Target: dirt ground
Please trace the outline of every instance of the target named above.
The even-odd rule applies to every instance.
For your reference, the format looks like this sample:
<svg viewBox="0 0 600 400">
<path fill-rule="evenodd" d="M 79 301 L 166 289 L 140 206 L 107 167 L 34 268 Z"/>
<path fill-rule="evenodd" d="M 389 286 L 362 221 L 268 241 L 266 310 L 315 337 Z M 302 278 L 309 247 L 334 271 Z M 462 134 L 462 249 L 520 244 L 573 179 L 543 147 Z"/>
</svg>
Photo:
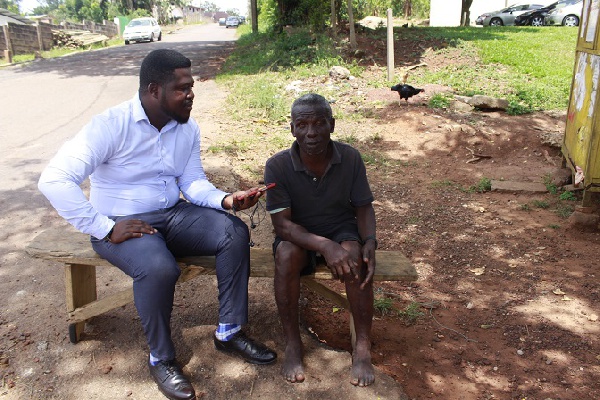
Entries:
<svg viewBox="0 0 600 400">
<path fill-rule="evenodd" d="M 368 89 L 365 83 L 375 74 L 382 74 L 383 49 L 362 62 L 371 65 L 362 77 L 340 85 L 352 93 L 332 106 L 369 117 L 366 122 L 337 121 L 336 136 L 356 139 L 354 143 L 368 158 L 368 177 L 376 199 L 379 248 L 402 251 L 415 265 L 420 277 L 415 283 L 375 283 L 378 308 L 373 327 L 372 352 L 378 373 L 398 381 L 410 399 L 600 399 L 600 373 L 598 252 L 600 239 L 597 229 L 584 231 L 570 222 L 569 214 L 579 202 L 559 199 L 557 194 L 514 191 L 472 191 L 483 179 L 544 183 L 546 176 L 555 175 L 561 164 L 561 153 L 556 144 L 565 129 L 565 113 L 541 113 L 519 116 L 465 109 L 429 109 L 425 102 L 436 91 L 451 90 L 437 85 L 424 85 L 425 92 L 404 103 L 388 88 Z M 149 378 L 137 370 L 144 361 L 144 343 L 132 305 L 96 318 L 86 329 L 86 340 L 71 347 L 61 318 L 64 307 L 60 296 L 36 299 L 47 307 L 25 307 L 20 318 L 4 310 L 0 315 L 0 372 L 3 376 L 0 398 L 77 398 L 76 392 L 62 388 L 71 379 L 88 392 L 87 398 L 143 398 Z M 200 297 L 216 299 L 214 285 L 208 280 L 183 286 L 177 293 L 174 332 L 181 354 L 209 352 L 212 315 L 197 316 L 194 300 Z M 272 384 L 274 374 L 235 364 L 205 366 L 194 355 L 183 360 L 208 399 L 215 381 L 230 376 L 233 387 L 219 389 L 230 398 L 251 398 L 253 389 Z M 330 347 L 345 351 L 350 350 L 347 314 L 316 295 L 302 291 L 302 323 L 307 333 Z M 203 147 L 228 135 L 247 135 L 252 129 L 232 129 L 218 118 L 226 93 L 207 77 L 197 83 L 194 115 L 203 129 Z M 266 332 L 262 327 L 277 324 L 272 307 L 267 319 L 262 309 L 265 298 L 272 299 L 271 282 L 255 281 L 251 283 L 251 333 L 281 350 L 281 333 L 276 329 Z M 245 182 L 231 172 L 232 160 L 205 153 L 204 160 L 209 175 L 220 187 L 232 189 Z M 442 57 L 424 51 L 418 59 L 411 59 L 410 43 L 404 43 L 395 60 L 406 66 L 425 62 L 428 69 L 459 61 L 460 57 Z M 45 296 L 48 284 L 61 289 L 60 275 L 43 282 L 26 276 L 7 278 L 7 286 L 26 279 L 25 289 L 14 296 Z M 332 398 L 331 393 L 300 389 L 295 392 L 275 386 L 263 398 Z M 269 247 L 273 232 L 266 218 L 252 234 L 257 247 Z M 375 391 L 357 392 L 353 398 L 401 398 L 385 396 L 387 381 Z M 324 362 L 308 372 L 307 388 L 331 367 Z M 101 293 L 127 284 L 108 274 Z M 3 261 L 27 266 L 31 261 L 16 255 L 4 257 Z M 265 161 L 267 154 L 243 155 Z M 318 90 L 318 79 L 304 84 Z M 471 163 L 474 153 L 488 156 Z M 68 376 L 55 374 L 59 366 Z M 340 284 L 332 281 L 331 286 L 342 291 Z M 33 365 L 24 374 L 22 365 Z M 60 219 L 47 217 L 54 225 Z"/>
</svg>

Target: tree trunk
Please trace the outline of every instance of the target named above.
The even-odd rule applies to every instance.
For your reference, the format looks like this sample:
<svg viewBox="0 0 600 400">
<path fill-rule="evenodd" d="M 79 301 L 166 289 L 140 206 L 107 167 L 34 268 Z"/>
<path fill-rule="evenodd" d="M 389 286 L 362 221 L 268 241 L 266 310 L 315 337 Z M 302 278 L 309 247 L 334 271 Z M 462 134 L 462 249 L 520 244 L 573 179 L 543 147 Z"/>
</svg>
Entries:
<svg viewBox="0 0 600 400">
<path fill-rule="evenodd" d="M 406 0 L 404 4 L 404 18 L 407 19 L 412 16 L 412 0 Z"/>
<path fill-rule="evenodd" d="M 462 0 L 461 21 L 461 26 L 469 26 L 470 24 L 470 8 L 473 2 L 473 0 Z"/>
</svg>

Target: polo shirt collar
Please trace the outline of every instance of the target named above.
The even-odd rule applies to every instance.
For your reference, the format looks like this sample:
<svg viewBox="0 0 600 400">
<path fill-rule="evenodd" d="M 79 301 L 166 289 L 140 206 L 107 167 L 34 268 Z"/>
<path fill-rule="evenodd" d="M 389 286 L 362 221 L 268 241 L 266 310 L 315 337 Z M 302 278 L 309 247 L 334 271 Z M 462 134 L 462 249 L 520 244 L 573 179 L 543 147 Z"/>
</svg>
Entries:
<svg viewBox="0 0 600 400">
<path fill-rule="evenodd" d="M 304 171 L 307 169 L 302 162 L 300 157 L 299 150 L 300 150 L 297 141 L 294 141 L 289 152 L 290 154 L 294 170 L 295 171 Z M 333 165 L 336 164 L 341 163 L 341 154 L 339 148 L 339 144 L 335 141 L 331 140 L 332 148 L 333 150 L 331 159 L 329 165 Z"/>
</svg>

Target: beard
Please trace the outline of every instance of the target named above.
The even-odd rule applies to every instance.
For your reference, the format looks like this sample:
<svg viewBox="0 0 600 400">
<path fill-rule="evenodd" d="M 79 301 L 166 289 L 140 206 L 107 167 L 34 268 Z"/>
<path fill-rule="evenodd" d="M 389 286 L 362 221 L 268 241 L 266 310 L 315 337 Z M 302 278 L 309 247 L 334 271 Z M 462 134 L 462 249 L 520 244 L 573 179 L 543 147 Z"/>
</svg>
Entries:
<svg viewBox="0 0 600 400">
<path fill-rule="evenodd" d="M 161 109 L 165 115 L 179 123 L 183 124 L 187 122 L 190 117 L 191 111 L 183 110 L 182 112 L 178 112 L 170 108 L 166 99 L 165 91 L 161 99 L 161 104 L 160 102 Z M 193 104 L 190 100 L 189 105 Z"/>
</svg>

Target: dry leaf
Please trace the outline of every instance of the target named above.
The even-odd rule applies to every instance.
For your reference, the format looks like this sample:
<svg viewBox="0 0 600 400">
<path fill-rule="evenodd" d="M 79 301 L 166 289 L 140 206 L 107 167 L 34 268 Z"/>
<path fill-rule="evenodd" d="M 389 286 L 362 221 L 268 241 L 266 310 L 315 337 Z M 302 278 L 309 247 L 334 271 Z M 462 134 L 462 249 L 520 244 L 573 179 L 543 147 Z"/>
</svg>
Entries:
<svg viewBox="0 0 600 400">
<path fill-rule="evenodd" d="M 468 270 L 476 275 L 480 275 L 484 274 L 485 270 L 485 267 L 482 267 L 478 268 Z"/>
<path fill-rule="evenodd" d="M 571 301 L 574 300 L 565 295 L 561 300 L 564 301 Z"/>
<path fill-rule="evenodd" d="M 558 289 L 554 289 L 556 290 L 553 290 L 553 293 L 557 295 L 565 295 L 565 294 L 562 290 Z"/>
</svg>

